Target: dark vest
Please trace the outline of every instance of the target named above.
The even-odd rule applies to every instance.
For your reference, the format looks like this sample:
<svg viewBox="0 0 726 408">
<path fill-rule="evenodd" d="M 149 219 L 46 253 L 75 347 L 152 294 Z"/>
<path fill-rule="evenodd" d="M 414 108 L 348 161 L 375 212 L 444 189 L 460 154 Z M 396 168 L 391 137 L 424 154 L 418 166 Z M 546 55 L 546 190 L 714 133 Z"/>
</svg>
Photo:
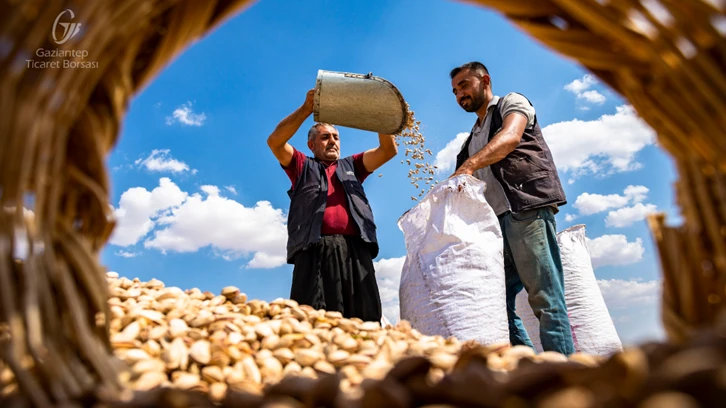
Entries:
<svg viewBox="0 0 726 408">
<path fill-rule="evenodd" d="M 328 186 L 324 163 L 307 156 L 302 171 L 294 186 L 288 193 L 291 200 L 287 224 L 288 233 L 287 252 L 287 260 L 288 264 L 294 264 L 295 254 L 309 245 L 319 241 L 321 237 L 322 222 L 327 200 Z M 338 161 L 335 174 L 342 183 L 347 199 L 350 215 L 359 229 L 361 238 L 370 245 L 372 258 L 376 257 L 379 251 L 373 214 L 362 185 L 356 177 L 353 158 L 349 156 Z"/>
<path fill-rule="evenodd" d="M 493 175 L 501 184 L 510 204 L 512 211 L 516 213 L 528 210 L 552 205 L 561 206 L 567 203 L 555 164 L 548 146 L 545 141 L 535 114 L 534 125 L 531 129 L 526 129 L 517 148 L 500 161 L 491 165 Z M 499 108 L 502 98 L 492 111 L 491 125 L 489 135 L 489 141 L 501 129 L 503 121 Z M 469 157 L 469 146 L 473 133 L 470 134 L 457 157 L 456 168 L 458 169 Z"/>
</svg>

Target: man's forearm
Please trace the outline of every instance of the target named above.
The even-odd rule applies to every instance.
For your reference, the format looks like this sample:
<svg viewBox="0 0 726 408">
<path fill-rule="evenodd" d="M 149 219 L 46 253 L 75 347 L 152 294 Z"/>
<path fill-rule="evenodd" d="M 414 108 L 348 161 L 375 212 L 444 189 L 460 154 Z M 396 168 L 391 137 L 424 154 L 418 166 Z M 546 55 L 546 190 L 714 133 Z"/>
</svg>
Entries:
<svg viewBox="0 0 726 408">
<path fill-rule="evenodd" d="M 272 147 L 277 147 L 285 145 L 294 135 L 310 114 L 300 107 L 281 121 L 274 130 L 268 139 L 268 145 Z"/>
<path fill-rule="evenodd" d="M 513 130 L 505 130 L 496 134 L 494 137 L 485 147 L 465 161 L 462 167 L 466 166 L 472 172 L 489 166 L 502 160 L 518 146 L 520 139 Z"/>
<path fill-rule="evenodd" d="M 396 156 L 398 149 L 397 145 L 395 143 L 395 135 L 381 134 L 379 132 L 379 146 L 363 153 L 363 163 L 365 168 L 370 172 L 374 171 L 391 159 Z"/>
<path fill-rule="evenodd" d="M 525 115 L 517 113 L 515 114 L 509 114 L 503 119 L 502 128 L 489 142 L 485 147 L 465 161 L 457 172 L 458 174 L 463 173 L 471 174 L 475 171 L 484 168 L 500 161 L 517 148 L 521 140 L 522 136 L 527 124 L 527 119 Z"/>
<path fill-rule="evenodd" d="M 395 135 L 383 134 L 379 134 L 379 146 L 390 158 L 394 157 L 397 153 L 398 149 L 395 143 Z"/>
</svg>

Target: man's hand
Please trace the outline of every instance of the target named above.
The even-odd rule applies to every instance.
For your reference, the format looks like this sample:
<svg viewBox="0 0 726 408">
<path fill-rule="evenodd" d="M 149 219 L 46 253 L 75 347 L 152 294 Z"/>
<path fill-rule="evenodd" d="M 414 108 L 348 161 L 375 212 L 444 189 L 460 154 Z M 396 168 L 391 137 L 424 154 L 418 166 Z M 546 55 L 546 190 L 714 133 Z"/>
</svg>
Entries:
<svg viewBox="0 0 726 408">
<path fill-rule="evenodd" d="M 470 164 L 471 163 L 467 160 L 448 178 L 452 178 L 461 175 L 473 175 L 474 169 Z"/>
<path fill-rule="evenodd" d="M 312 89 L 307 92 L 305 100 L 301 108 L 302 112 L 306 114 L 308 116 L 314 112 L 314 101 L 315 89 Z"/>
</svg>

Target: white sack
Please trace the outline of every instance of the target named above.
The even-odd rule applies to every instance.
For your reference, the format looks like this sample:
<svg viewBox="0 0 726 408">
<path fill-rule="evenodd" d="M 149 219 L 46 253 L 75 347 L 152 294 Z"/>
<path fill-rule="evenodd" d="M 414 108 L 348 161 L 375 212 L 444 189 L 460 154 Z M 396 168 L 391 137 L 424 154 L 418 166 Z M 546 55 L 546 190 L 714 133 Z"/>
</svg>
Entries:
<svg viewBox="0 0 726 408">
<path fill-rule="evenodd" d="M 403 232 L 407 251 L 407 255 L 402 271 L 399 291 L 401 319 L 408 320 L 415 329 L 427 335 L 453 336 L 462 341 L 473 340 L 486 344 L 509 341 L 505 296 L 505 284 L 503 262 L 503 241 L 498 219 L 484 197 L 485 183 L 471 176 L 464 175 L 442 181 L 399 220 L 398 225 Z"/>
<path fill-rule="evenodd" d="M 622 345 L 596 280 L 594 273 L 586 240 L 586 231 L 584 225 L 575 225 L 557 234 L 564 273 L 565 291 L 565 296 L 574 344 L 576 351 L 597 355 L 608 355 L 622 349 Z M 534 315 L 527 299 L 527 290 L 523 290 L 516 296 L 516 313 L 521 318 L 533 344 L 538 352 L 542 351 L 539 328 L 539 321 Z"/>
</svg>

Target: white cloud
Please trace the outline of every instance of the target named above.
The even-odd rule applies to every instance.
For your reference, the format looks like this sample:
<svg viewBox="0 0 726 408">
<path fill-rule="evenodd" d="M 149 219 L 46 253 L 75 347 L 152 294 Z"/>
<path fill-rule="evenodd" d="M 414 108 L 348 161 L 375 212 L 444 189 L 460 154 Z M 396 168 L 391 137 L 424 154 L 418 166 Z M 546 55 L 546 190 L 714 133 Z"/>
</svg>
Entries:
<svg viewBox="0 0 726 408">
<path fill-rule="evenodd" d="M 162 211 L 181 204 L 187 198 L 187 193 L 183 192 L 167 177 L 159 179 L 159 186 L 150 191 L 140 187 L 130 188 L 121 195 L 118 208 L 114 210 L 117 220 L 117 224 L 110 238 L 110 243 L 119 246 L 127 246 L 134 245 L 152 229 L 155 223 L 152 219 L 158 217 Z"/>
<path fill-rule="evenodd" d="M 286 264 L 286 255 L 284 254 L 271 255 L 264 252 L 256 252 L 252 259 L 249 262 L 247 266 L 249 268 L 264 269 L 274 268 Z"/>
<path fill-rule="evenodd" d="M 169 149 L 155 149 L 146 159 L 138 159 L 135 161 L 135 165 L 142 166 L 151 171 L 164 172 L 166 171 L 176 173 L 184 172 L 189 170 L 189 166 L 185 163 L 172 158 Z"/>
<path fill-rule="evenodd" d="M 208 194 L 210 196 L 219 196 L 220 190 L 217 186 L 209 185 L 202 185 L 200 189 L 204 192 Z"/>
<path fill-rule="evenodd" d="M 130 258 L 135 257 L 139 255 L 140 254 L 136 252 L 132 252 L 120 250 L 116 252 L 115 255 L 126 258 Z"/>
<path fill-rule="evenodd" d="M 565 221 L 570 222 L 581 216 L 586 216 L 610 210 L 605 220 L 606 226 L 620 228 L 629 226 L 637 222 L 644 220 L 647 215 L 657 211 L 657 207 L 653 204 L 646 204 L 642 203 L 647 197 L 649 190 L 647 187 L 640 185 L 630 185 L 623 190 L 623 195 L 615 194 L 604 195 L 600 194 L 583 193 L 578 196 L 573 205 L 573 207 L 579 211 L 578 215 L 570 214 L 566 214 Z M 633 205 L 626 207 L 629 204 Z"/>
<path fill-rule="evenodd" d="M 603 176 L 616 172 L 632 171 L 643 166 L 635 160 L 636 154 L 646 146 L 655 143 L 655 133 L 643 120 L 638 117 L 631 106 L 624 105 L 616 108 L 616 113 L 611 115 L 603 115 L 599 118 L 591 121 L 573 120 L 551 124 L 542 129 L 545 138 L 551 150 L 559 170 L 565 172 L 569 172 L 570 178 L 575 178 L 589 173 Z"/>
<path fill-rule="evenodd" d="M 578 196 L 573 206 L 579 211 L 580 215 L 590 215 L 605 211 L 609 209 L 618 208 L 628 205 L 630 203 L 637 203 L 642 201 L 646 198 L 649 191 L 647 187 L 639 185 L 637 186 L 629 185 L 624 191 L 624 195 L 615 194 L 603 195 L 599 194 L 583 193 Z"/>
<path fill-rule="evenodd" d="M 453 172 L 456 165 L 456 157 L 469 134 L 469 132 L 462 132 L 457 134 L 455 138 L 447 143 L 447 145 L 440 151 L 436 155 L 434 165 L 438 167 L 437 171 L 442 173 Z"/>
<path fill-rule="evenodd" d="M 665 333 L 662 326 L 660 311 L 662 286 L 660 281 L 655 280 L 649 281 L 612 279 L 608 280 L 598 280 L 599 287 L 619 335 L 624 346 L 639 344 L 644 341 L 665 340 Z"/>
<path fill-rule="evenodd" d="M 645 306 L 658 302 L 661 294 L 661 282 L 656 280 L 641 282 L 635 280 L 631 280 L 609 279 L 611 280 L 598 280 L 598 284 L 609 309 L 614 310 Z"/>
<path fill-rule="evenodd" d="M 405 261 L 405 257 L 382 259 L 378 261 L 374 262 L 374 266 L 380 294 L 384 316 L 394 325 L 400 319 L 399 298 L 399 288 L 402 268 Z"/>
<path fill-rule="evenodd" d="M 628 185 L 624 191 L 624 195 L 630 199 L 634 203 L 638 203 L 644 201 L 647 197 L 649 190 L 647 187 L 640 185 L 635 186 L 633 185 Z"/>
<path fill-rule="evenodd" d="M 587 243 L 591 258 L 593 268 L 598 268 L 604 266 L 622 266 L 632 264 L 641 260 L 644 253 L 643 243 L 641 237 L 632 242 L 628 242 L 625 235 L 618 234 L 616 235 L 605 235 L 592 239 L 587 238 Z"/>
<path fill-rule="evenodd" d="M 208 247 L 216 254 L 228 260 L 251 256 L 251 260 L 246 265 L 250 268 L 272 268 L 286 264 L 286 243 L 287 239 L 286 216 L 280 209 L 275 209 L 268 201 L 260 201 L 254 207 L 248 208 L 233 200 L 220 196 L 220 190 L 217 186 L 207 185 L 200 187 L 203 193 L 190 194 L 183 191 L 167 177 L 159 180 L 159 186 L 150 191 L 142 187 L 131 188 L 122 194 L 116 214 L 118 223 L 110 240 L 112 244 L 123 247 L 134 245 L 153 230 L 153 235 L 144 241 L 144 247 L 162 251 L 193 252 Z M 118 255 L 123 256 L 121 250 Z"/>
<path fill-rule="evenodd" d="M 237 195 L 237 192 L 235 187 L 233 186 L 225 186 L 225 189 L 232 193 L 232 194 Z"/>
<path fill-rule="evenodd" d="M 578 196 L 573 206 L 575 208 L 579 211 L 580 215 L 589 215 L 601 212 L 611 208 L 617 208 L 628 204 L 629 198 L 616 194 L 604 195 L 587 193 L 583 193 Z"/>
<path fill-rule="evenodd" d="M 582 79 L 576 79 L 570 83 L 564 86 L 564 89 L 569 91 L 575 94 L 579 94 L 588 89 L 593 85 L 597 84 L 597 80 L 590 74 L 585 74 Z"/>
<path fill-rule="evenodd" d="M 207 116 L 203 113 L 198 114 L 193 112 L 191 108 L 192 104 L 191 102 L 187 102 L 187 103 L 180 106 L 172 112 L 172 116 L 166 117 L 166 124 L 171 125 L 178 122 L 184 125 L 191 126 L 202 126 Z"/>
<path fill-rule="evenodd" d="M 195 252 L 208 246 L 217 254 L 228 260 L 232 260 L 252 255 L 252 259 L 246 266 L 252 268 L 271 268 L 283 265 L 286 261 L 286 243 L 287 239 L 286 216 L 282 210 L 273 208 L 268 201 L 258 201 L 254 207 L 247 207 L 233 200 L 220 196 L 218 186 L 202 186 L 202 191 L 206 193 L 206 198 L 198 193 L 190 195 L 179 205 L 168 209 L 167 213 L 155 220 L 158 227 L 150 238 L 144 242 L 144 247 L 157 249 L 165 253 L 169 251 L 182 252 Z"/>
<path fill-rule="evenodd" d="M 604 95 L 603 95 L 599 92 L 595 90 L 590 90 L 578 95 L 578 99 L 583 99 L 589 102 L 598 104 L 602 104 L 604 103 L 606 99 Z"/>
<path fill-rule="evenodd" d="M 577 79 L 564 86 L 564 89 L 571 92 L 576 95 L 578 99 L 584 100 L 587 102 L 598 104 L 604 104 L 606 97 L 596 90 L 587 90 L 599 82 L 590 74 L 585 74 L 582 79 Z M 586 106 L 580 106 L 578 109 L 585 111 L 590 109 Z"/>
<path fill-rule="evenodd" d="M 638 203 L 632 206 L 623 208 L 609 212 L 605 220 L 606 226 L 620 228 L 629 226 L 637 222 L 644 220 L 647 215 L 657 211 L 657 206 L 651 204 Z"/>
</svg>

